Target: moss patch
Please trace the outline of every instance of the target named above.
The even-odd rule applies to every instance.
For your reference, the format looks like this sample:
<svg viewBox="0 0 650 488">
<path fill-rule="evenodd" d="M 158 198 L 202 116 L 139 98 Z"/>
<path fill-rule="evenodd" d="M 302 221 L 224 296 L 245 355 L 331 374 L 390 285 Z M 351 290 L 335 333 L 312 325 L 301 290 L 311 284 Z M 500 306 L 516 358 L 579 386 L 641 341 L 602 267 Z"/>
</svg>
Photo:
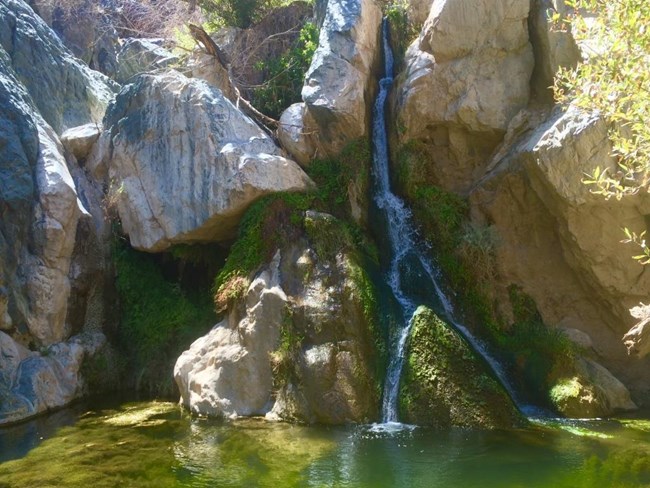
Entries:
<svg viewBox="0 0 650 488">
<path fill-rule="evenodd" d="M 173 366 L 177 357 L 197 337 L 205 333 L 216 321 L 209 293 L 187 292 L 176 282 L 166 279 L 155 256 L 133 250 L 124 242 L 118 242 L 115 247 L 116 282 L 121 306 L 121 325 L 118 332 L 119 349 L 126 354 L 127 383 L 133 383 L 137 390 L 156 395 L 169 396 L 175 391 L 172 378 Z"/>
<path fill-rule="evenodd" d="M 443 427 L 452 425 L 466 427 L 500 428 L 513 426 L 521 420 L 509 397 L 463 338 L 427 307 L 419 307 L 414 316 L 400 391 L 400 408 L 402 417 L 406 422 Z"/>
<path fill-rule="evenodd" d="M 371 162 L 370 148 L 367 140 L 362 139 L 349 143 L 337 157 L 314 160 L 306 171 L 316 184 L 316 189 L 306 193 L 279 193 L 261 199 L 250 207 L 241 221 L 238 237 L 232 247 L 224 266 L 215 278 L 213 289 L 216 308 L 220 311 L 225 310 L 232 301 L 238 297 L 243 282 L 264 263 L 269 261 L 275 251 L 285 243 L 294 241 L 296 237 L 304 233 L 304 213 L 309 209 L 330 213 L 344 222 L 351 238 L 358 244 L 362 244 L 367 253 L 376 259 L 376 247 L 364 237 L 363 231 L 353 222 L 349 186 L 355 186 L 357 195 L 366 195 L 369 190 L 369 169 Z M 327 238 L 325 229 L 318 242 L 318 246 L 328 246 Z M 312 228 L 313 234 L 321 230 Z"/>
</svg>

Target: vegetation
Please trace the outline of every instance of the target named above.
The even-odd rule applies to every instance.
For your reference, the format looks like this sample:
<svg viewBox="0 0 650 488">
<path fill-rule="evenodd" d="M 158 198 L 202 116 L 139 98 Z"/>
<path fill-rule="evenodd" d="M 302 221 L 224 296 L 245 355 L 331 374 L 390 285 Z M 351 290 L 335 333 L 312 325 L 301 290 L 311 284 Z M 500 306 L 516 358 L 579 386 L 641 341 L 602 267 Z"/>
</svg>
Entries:
<svg viewBox="0 0 650 488">
<path fill-rule="evenodd" d="M 313 55 L 318 45 L 318 28 L 314 23 L 308 22 L 303 26 L 293 47 L 277 58 L 269 60 L 261 61 L 256 66 L 257 70 L 263 73 L 266 82 L 252 91 L 252 102 L 258 110 L 271 117 L 278 119 L 284 110 L 290 105 L 301 101 L 301 92 L 306 72 L 310 66 Z"/>
<path fill-rule="evenodd" d="M 557 372 L 562 371 L 572 370 L 576 352 L 576 346 L 559 330 L 545 326 L 532 298 L 525 294 L 519 287 L 512 285 L 509 289 L 509 295 L 514 317 L 514 321 L 508 330 L 497 329 L 492 331 L 493 337 L 499 350 L 503 351 L 507 360 L 515 370 L 520 383 L 519 388 L 539 403 L 546 404 L 553 404 L 552 390 Z"/>
<path fill-rule="evenodd" d="M 121 308 L 121 323 L 118 340 L 122 351 L 126 353 L 129 371 L 135 371 L 135 385 L 137 390 L 160 395 L 169 395 L 173 392 L 172 369 L 176 357 L 195 339 L 207 331 L 216 322 L 209 295 L 183 290 L 178 283 L 166 279 L 155 256 L 133 250 L 126 243 L 118 242 L 114 251 L 118 290 Z"/>
<path fill-rule="evenodd" d="M 243 28 L 247 28 L 252 24 L 260 20 L 273 9 L 290 4 L 293 0 L 198 0 L 198 4 L 202 12 L 214 29 L 225 25 Z M 190 0 L 191 3 L 196 3 L 196 0 Z"/>
<path fill-rule="evenodd" d="M 410 44 L 418 36 L 421 26 L 416 25 L 408 15 L 408 2 L 405 0 L 393 0 L 385 6 L 384 13 L 389 22 L 391 45 L 393 52 L 395 64 L 398 68 L 403 61 L 406 50 Z"/>
<path fill-rule="evenodd" d="M 470 221 L 468 204 L 462 197 L 427 183 L 430 179 L 425 173 L 430 166 L 426 151 L 413 142 L 401 147 L 398 152 L 398 183 L 409 200 L 416 221 L 420 224 L 423 235 L 429 242 L 450 288 L 456 292 L 455 298 L 463 311 L 465 318 L 501 355 L 519 381 L 519 390 L 524 391 L 538 403 L 550 404 L 549 391 L 553 385 L 554 372 L 568 369 L 575 354 L 575 347 L 560 331 L 545 326 L 533 300 L 519 288 L 514 286 L 509 289 L 510 302 L 513 313 L 513 321 L 508 321 L 498 313 L 492 300 L 495 269 L 495 249 L 498 244 L 498 237 L 494 228 L 488 225 L 479 225 Z"/>
<path fill-rule="evenodd" d="M 316 184 L 316 188 L 307 194 L 288 193 L 271 195 L 258 201 L 249 208 L 240 225 L 238 238 L 232 247 L 226 263 L 216 277 L 213 288 L 216 308 L 220 311 L 225 310 L 232 299 L 238 297 L 241 289 L 247 287 L 248 276 L 260 266 L 271 259 L 273 253 L 285 242 L 290 242 L 303 233 L 304 212 L 309 209 L 325 211 L 348 222 L 349 231 L 357 243 L 362 242 L 362 233 L 350 220 L 350 207 L 347 190 L 349 183 L 367 189 L 369 185 L 368 167 L 370 163 L 370 152 L 367 141 L 356 141 L 349 144 L 338 157 L 316 160 L 311 163 L 307 172 Z M 374 250 L 373 245 L 368 248 Z"/>
<path fill-rule="evenodd" d="M 566 21 L 570 23 L 573 33 L 583 44 L 587 50 L 588 59 L 575 69 L 561 69 L 556 78 L 555 85 L 556 99 L 563 103 L 572 103 L 588 111 L 598 110 L 609 124 L 610 128 L 609 134 L 617 164 L 617 169 L 598 167 L 583 181 L 592 187 L 592 191 L 607 198 L 615 197 L 620 199 L 627 195 L 650 191 L 650 125 L 646 124 L 650 117 L 650 70 L 646 69 L 650 62 L 650 3 L 645 0 L 571 0 L 568 4 L 574 8 L 574 13 Z M 645 230 L 638 234 L 625 228 L 627 242 L 636 245 L 641 252 L 633 257 L 643 264 L 650 264 L 650 250 L 645 239 Z"/>
</svg>

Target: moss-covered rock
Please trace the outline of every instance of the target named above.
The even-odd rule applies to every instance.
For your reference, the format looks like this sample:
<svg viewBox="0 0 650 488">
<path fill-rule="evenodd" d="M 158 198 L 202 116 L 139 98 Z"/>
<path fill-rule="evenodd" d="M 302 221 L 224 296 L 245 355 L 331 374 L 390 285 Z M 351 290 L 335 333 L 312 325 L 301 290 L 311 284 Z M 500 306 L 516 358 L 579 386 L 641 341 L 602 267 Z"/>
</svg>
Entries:
<svg viewBox="0 0 650 488">
<path fill-rule="evenodd" d="M 374 287 L 367 274 L 360 238 L 350 224 L 322 212 L 302 210 L 303 200 L 294 201 L 285 197 L 268 201 L 269 207 L 260 213 L 260 222 L 247 228 L 240 242 L 255 242 L 265 236 L 259 248 L 273 253 L 269 260 L 266 252 L 260 253 L 261 265 L 247 275 L 242 293 L 231 294 L 230 299 L 222 297 L 229 288 L 222 284 L 217 288 L 218 302 L 228 311 L 226 318 L 207 335 L 197 340 L 178 360 L 174 372 L 185 405 L 196 414 L 232 417 L 267 414 L 270 418 L 322 424 L 338 424 L 373 421 L 378 418 L 381 378 L 381 335 L 379 331 Z M 240 276 L 249 264 L 240 254 L 238 243 L 228 260 L 240 260 L 239 264 L 227 262 L 225 268 L 234 276 Z"/>
<path fill-rule="evenodd" d="M 636 405 L 631 399 L 630 394 L 626 387 L 604 367 L 592 360 L 582 357 L 576 357 L 575 360 L 552 372 L 551 376 L 550 400 L 555 409 L 564 416 L 572 418 L 592 418 L 609 416 L 618 411 L 627 411 L 636 409 Z"/>
<path fill-rule="evenodd" d="M 400 403 L 401 417 L 405 422 L 440 427 L 452 426 L 494 428 L 510 427 L 521 422 L 522 418 L 501 385 L 495 380 L 488 368 L 460 335 L 428 308 L 420 306 L 414 315 L 400 391 Z"/>
</svg>

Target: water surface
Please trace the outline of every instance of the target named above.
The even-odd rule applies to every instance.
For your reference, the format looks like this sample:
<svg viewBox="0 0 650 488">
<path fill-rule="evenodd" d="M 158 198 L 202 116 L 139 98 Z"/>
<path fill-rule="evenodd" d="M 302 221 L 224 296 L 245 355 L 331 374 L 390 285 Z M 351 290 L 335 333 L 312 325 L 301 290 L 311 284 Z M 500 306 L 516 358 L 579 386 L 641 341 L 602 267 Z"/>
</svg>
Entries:
<svg viewBox="0 0 650 488">
<path fill-rule="evenodd" d="M 20 425 L 0 430 L 0 487 L 233 487 L 501 487 L 633 487 L 650 486 L 650 421 L 620 421 L 579 422 L 551 425 L 532 425 L 526 429 L 491 432 L 484 431 L 416 429 L 390 433 L 377 433 L 369 426 L 338 428 L 310 427 L 253 420 L 223 422 L 193 419 L 171 403 L 124 403 L 113 408 L 92 408 L 82 405 Z"/>
</svg>

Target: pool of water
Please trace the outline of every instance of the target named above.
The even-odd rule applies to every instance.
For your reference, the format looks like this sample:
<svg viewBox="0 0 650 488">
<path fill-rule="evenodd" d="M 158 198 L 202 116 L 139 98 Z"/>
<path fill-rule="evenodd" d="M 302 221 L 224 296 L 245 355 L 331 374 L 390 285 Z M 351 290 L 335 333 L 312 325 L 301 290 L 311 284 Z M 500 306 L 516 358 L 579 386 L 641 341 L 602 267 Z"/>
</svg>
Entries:
<svg viewBox="0 0 650 488">
<path fill-rule="evenodd" d="M 309 427 L 253 420 L 222 422 L 190 418 L 173 403 L 135 402 L 100 408 L 81 405 L 16 426 L 0 429 L 0 487 L 220 487 L 464 487 L 627 487 L 650 486 L 650 421 L 636 420 L 533 424 L 525 429 L 502 431 L 432 430 L 420 428 L 386 432 L 367 426 L 340 428 Z"/>
</svg>

